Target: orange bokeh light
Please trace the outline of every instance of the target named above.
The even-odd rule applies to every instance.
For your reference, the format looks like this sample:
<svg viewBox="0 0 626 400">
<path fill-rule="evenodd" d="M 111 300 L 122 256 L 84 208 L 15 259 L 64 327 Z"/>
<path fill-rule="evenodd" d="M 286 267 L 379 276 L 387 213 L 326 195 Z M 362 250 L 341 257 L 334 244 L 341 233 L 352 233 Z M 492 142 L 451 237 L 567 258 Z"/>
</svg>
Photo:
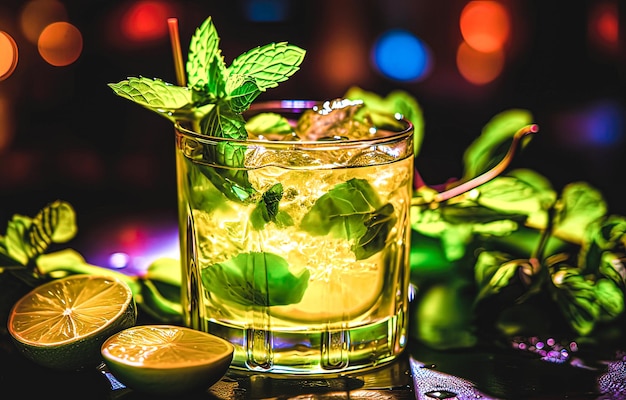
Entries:
<svg viewBox="0 0 626 400">
<path fill-rule="evenodd" d="M 66 7 L 57 0 L 31 0 L 26 3 L 22 9 L 20 16 L 20 23 L 21 29 L 24 35 L 31 43 L 36 44 L 43 29 L 51 23 L 61 21 L 68 21 Z"/>
<path fill-rule="evenodd" d="M 80 31 L 72 24 L 65 22 L 56 22 L 47 26 L 42 32 L 38 41 L 38 49 L 41 56 L 45 61 L 54 66 L 66 66 L 76 61 L 82 52 L 83 46 L 83 40 Z"/>
<path fill-rule="evenodd" d="M 125 37 L 132 41 L 139 42 L 160 39 L 166 36 L 168 32 L 168 28 L 165 22 L 171 15 L 171 10 L 169 6 L 163 2 L 159 1 L 139 1 L 130 6 L 123 16 L 121 22 L 121 29 Z"/>
<path fill-rule="evenodd" d="M 483 85 L 491 82 L 497 78 L 503 70 L 505 57 L 502 49 L 487 53 L 479 51 L 471 47 L 466 42 L 462 42 L 457 51 L 457 67 L 461 75 L 468 81 L 476 85 Z"/>
<path fill-rule="evenodd" d="M 15 41 L 12 36 L 7 33 L 3 31 L 0 31 L 0 81 L 2 81 L 10 76 L 14 71 L 17 65 L 18 59 L 18 48 Z"/>
<path fill-rule="evenodd" d="M 497 1 L 487 0 L 474 0 L 467 3 L 461 13 L 459 21 L 461 33 L 466 43 L 473 48 L 478 51 L 489 53 L 503 48 L 505 44 L 509 39 L 511 26 L 511 22 L 510 13 L 507 7 Z"/>
</svg>

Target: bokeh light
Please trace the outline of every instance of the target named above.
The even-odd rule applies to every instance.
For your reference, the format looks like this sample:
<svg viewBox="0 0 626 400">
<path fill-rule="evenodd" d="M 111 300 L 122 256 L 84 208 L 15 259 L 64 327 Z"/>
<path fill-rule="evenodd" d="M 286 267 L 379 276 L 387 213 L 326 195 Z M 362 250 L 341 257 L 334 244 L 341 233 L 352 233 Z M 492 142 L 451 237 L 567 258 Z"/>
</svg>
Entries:
<svg viewBox="0 0 626 400">
<path fill-rule="evenodd" d="M 458 47 L 456 61 L 459 72 L 467 81 L 476 85 L 483 85 L 494 81 L 501 73 L 504 67 L 504 52 L 500 50 L 489 52 L 484 52 L 478 51 L 468 45 L 467 42 L 462 42 Z"/>
<path fill-rule="evenodd" d="M 82 52 L 83 46 L 83 41 L 82 36 L 78 28 L 71 24 L 66 22 L 56 22 L 47 26 L 42 32 L 38 41 L 38 49 L 41 56 L 45 61 L 54 66 L 66 66 L 71 64 L 77 60 Z"/>
<path fill-rule="evenodd" d="M 596 45 L 606 49 L 617 50 L 619 39 L 619 27 L 618 8 L 615 2 L 606 1 L 594 4 L 589 15 L 589 26 L 588 26 L 590 41 Z"/>
<path fill-rule="evenodd" d="M 399 29 L 393 29 L 382 34 L 375 43 L 373 49 L 373 60 L 376 68 L 385 76 L 394 80 L 403 81 L 416 81 L 422 79 L 427 76 L 430 71 L 432 61 L 430 52 L 425 44 L 417 37 L 408 31 Z"/>
<path fill-rule="evenodd" d="M 578 148 L 585 151 L 593 149 L 606 148 L 612 148 L 626 141 L 624 134 L 624 130 L 626 123 L 624 119 L 624 111 L 620 104 L 612 100 L 599 100 L 569 111 L 558 116 L 557 120 L 558 132 L 562 132 L 561 140 L 563 144 L 573 148 Z"/>
<path fill-rule="evenodd" d="M 12 36 L 6 32 L 0 30 L 0 82 L 12 75 L 17 65 L 18 59 L 18 48 L 16 43 Z"/>
<path fill-rule="evenodd" d="M 37 44 L 41 33 L 51 23 L 63 21 L 68 21 L 67 12 L 65 6 L 60 2 L 56 0 L 32 0 L 27 2 L 22 9 L 20 15 L 20 24 L 22 32 L 29 42 L 33 44 Z"/>
<path fill-rule="evenodd" d="M 135 42 L 141 42 L 159 40 L 168 34 L 167 18 L 172 17 L 172 11 L 169 5 L 162 1 L 139 1 L 132 4 L 124 13 L 121 20 L 121 30 L 126 39 Z"/>
<path fill-rule="evenodd" d="M 244 2 L 244 8 L 247 19 L 254 22 L 279 22 L 285 20 L 287 17 L 289 12 L 288 7 L 288 2 L 285 0 L 248 0 Z"/>
<path fill-rule="evenodd" d="M 8 96 L 4 96 L 0 91 L 0 156 L 6 151 L 4 150 L 9 150 L 15 133 L 15 127 L 14 114 L 11 100 Z"/>
<path fill-rule="evenodd" d="M 469 46 L 478 51 L 485 52 L 493 52 L 503 48 L 509 38 L 511 21 L 509 10 L 502 4 L 496 1 L 486 0 L 474 0 L 467 3 L 461 13 L 459 23 L 462 36 Z"/>
</svg>

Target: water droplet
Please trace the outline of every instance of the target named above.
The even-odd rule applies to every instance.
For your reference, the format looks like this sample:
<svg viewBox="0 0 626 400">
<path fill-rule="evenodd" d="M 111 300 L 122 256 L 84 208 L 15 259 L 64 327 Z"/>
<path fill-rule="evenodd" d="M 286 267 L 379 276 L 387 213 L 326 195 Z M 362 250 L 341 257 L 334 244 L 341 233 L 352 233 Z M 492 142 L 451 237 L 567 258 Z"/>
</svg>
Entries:
<svg viewBox="0 0 626 400">
<path fill-rule="evenodd" d="M 449 399 L 454 398 L 458 395 L 457 394 L 453 392 L 444 390 L 437 390 L 425 393 L 423 393 L 427 396 L 431 398 L 438 399 Z"/>
</svg>

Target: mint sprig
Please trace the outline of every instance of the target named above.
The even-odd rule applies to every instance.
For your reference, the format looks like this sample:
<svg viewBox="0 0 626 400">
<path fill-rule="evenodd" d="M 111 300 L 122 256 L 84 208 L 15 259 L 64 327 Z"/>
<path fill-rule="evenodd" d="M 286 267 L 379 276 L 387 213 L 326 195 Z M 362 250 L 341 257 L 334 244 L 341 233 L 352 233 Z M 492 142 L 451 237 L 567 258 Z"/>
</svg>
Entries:
<svg viewBox="0 0 626 400">
<path fill-rule="evenodd" d="M 230 66 L 226 66 L 219 45 L 219 36 L 210 16 L 196 30 L 190 41 L 186 70 L 187 76 L 187 86 L 183 87 L 169 83 L 157 78 L 132 77 L 109 85 L 116 94 L 156 112 L 174 122 L 190 122 L 205 135 L 235 139 L 246 139 L 247 135 L 242 114 L 260 94 L 286 80 L 297 71 L 304 58 L 305 50 L 286 42 L 272 43 L 254 48 L 235 58 Z"/>
</svg>

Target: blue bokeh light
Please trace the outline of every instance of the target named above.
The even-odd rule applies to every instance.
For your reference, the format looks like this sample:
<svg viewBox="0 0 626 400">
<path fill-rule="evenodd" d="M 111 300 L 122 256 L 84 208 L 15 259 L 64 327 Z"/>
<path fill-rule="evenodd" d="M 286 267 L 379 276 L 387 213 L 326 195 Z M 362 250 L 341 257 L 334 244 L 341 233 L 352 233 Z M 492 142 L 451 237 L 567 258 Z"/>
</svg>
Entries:
<svg viewBox="0 0 626 400">
<path fill-rule="evenodd" d="M 414 81 L 422 79 L 427 75 L 430 70 L 431 61 L 430 54 L 426 45 L 417 37 L 410 32 L 400 29 L 394 29 L 385 32 L 378 38 L 373 48 L 373 61 L 377 69 L 385 76 L 391 79 L 401 81 Z"/>
<path fill-rule="evenodd" d="M 572 147 L 589 148 L 608 148 L 625 142 L 624 131 L 624 112 L 621 106 L 616 102 L 609 100 L 602 100 L 590 104 L 584 107 L 572 111 L 562 116 L 558 119 L 562 132 L 564 143 Z"/>
<path fill-rule="evenodd" d="M 248 20 L 255 22 L 277 22 L 284 21 L 288 15 L 288 6 L 286 0 L 247 0 L 244 4 L 246 16 Z"/>
</svg>

